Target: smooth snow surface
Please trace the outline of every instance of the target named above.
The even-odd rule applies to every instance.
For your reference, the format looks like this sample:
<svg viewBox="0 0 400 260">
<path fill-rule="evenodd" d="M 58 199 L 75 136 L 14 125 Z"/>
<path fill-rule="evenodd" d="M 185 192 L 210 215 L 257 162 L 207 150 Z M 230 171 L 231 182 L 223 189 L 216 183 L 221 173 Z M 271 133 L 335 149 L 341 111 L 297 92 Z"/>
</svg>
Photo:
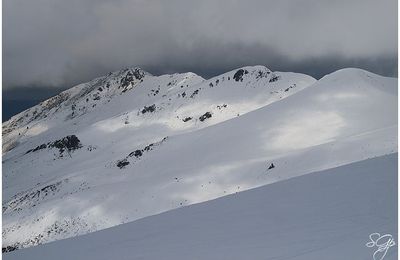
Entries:
<svg viewBox="0 0 400 260">
<path fill-rule="evenodd" d="M 397 244 L 397 154 L 392 154 L 306 175 L 206 202 L 174 210 L 94 233 L 22 250 L 3 255 L 5 260 L 74 259 L 175 259 L 255 259 L 306 260 L 371 259 L 376 249 L 365 247 L 371 233 L 392 234 Z M 384 259 L 389 260 L 397 259 L 397 246 L 389 248 Z"/>
</svg>

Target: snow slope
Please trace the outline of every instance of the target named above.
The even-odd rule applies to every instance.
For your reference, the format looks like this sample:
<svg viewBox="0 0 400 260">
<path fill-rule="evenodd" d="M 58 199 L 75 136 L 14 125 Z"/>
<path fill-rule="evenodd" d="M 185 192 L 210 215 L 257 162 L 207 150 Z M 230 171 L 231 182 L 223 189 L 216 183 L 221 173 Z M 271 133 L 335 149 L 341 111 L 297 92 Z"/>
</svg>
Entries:
<svg viewBox="0 0 400 260">
<path fill-rule="evenodd" d="M 3 246 L 26 247 L 103 229 L 183 206 L 201 202 L 319 170 L 327 169 L 373 157 L 397 152 L 397 79 L 382 77 L 359 69 L 344 69 L 328 75 L 317 82 L 308 76 L 294 73 L 273 72 L 261 66 L 238 69 L 208 80 L 202 79 L 192 73 L 167 75 L 157 77 L 147 74 L 126 91 L 118 91 L 121 80 L 110 78 L 113 96 L 90 110 L 73 117 L 70 99 L 60 103 L 47 117 L 25 123 L 19 123 L 5 136 L 13 148 L 3 155 Z M 83 109 L 87 96 L 79 94 L 75 106 Z M 267 170 L 273 162 L 275 168 Z"/>
<path fill-rule="evenodd" d="M 299 260 L 328 259 L 371 259 L 377 248 L 369 248 L 365 246 L 371 233 L 391 234 L 397 242 L 397 154 L 392 154 L 306 175 L 206 202 L 181 208 L 94 233 L 13 252 L 3 255 L 5 260 L 68 259 L 293 259 Z M 384 259 L 397 259 L 397 245 L 389 248 Z"/>
<path fill-rule="evenodd" d="M 273 72 L 263 66 L 254 66 L 237 69 L 207 80 L 193 73 L 153 76 L 139 68 L 125 69 L 77 86 L 65 91 L 46 101 L 13 117 L 3 125 L 3 152 L 16 148 L 23 149 L 39 144 L 42 140 L 58 139 L 68 134 L 77 132 L 91 126 L 95 128 L 107 126 L 108 131 L 115 131 L 121 127 L 130 128 L 160 128 L 164 132 L 169 130 L 173 133 L 195 129 L 214 124 L 250 111 L 286 97 L 299 91 L 315 82 L 313 78 L 303 74 L 283 72 Z M 201 123 L 198 118 L 206 112 L 212 113 L 212 118 Z M 192 118 L 185 122 L 185 118 Z M 18 153 L 13 150 L 12 154 Z"/>
</svg>

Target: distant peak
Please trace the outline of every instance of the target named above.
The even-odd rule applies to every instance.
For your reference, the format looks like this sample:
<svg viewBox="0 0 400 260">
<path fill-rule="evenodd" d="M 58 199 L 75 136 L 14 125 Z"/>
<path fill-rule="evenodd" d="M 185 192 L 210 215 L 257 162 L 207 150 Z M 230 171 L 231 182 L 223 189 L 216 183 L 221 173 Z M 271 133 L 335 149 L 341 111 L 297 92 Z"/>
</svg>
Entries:
<svg viewBox="0 0 400 260">
<path fill-rule="evenodd" d="M 139 67 L 129 67 L 116 71 L 107 73 L 107 77 L 118 77 L 122 76 L 131 75 L 135 76 L 137 79 L 141 79 L 142 78 L 146 75 L 152 75 Z"/>
<path fill-rule="evenodd" d="M 322 81 L 329 81 L 333 80 L 336 81 L 338 80 L 343 81 L 355 80 L 373 78 L 383 77 L 379 75 L 362 69 L 356 68 L 343 68 L 326 75 L 319 80 Z"/>
<path fill-rule="evenodd" d="M 243 69 L 251 71 L 255 71 L 259 70 L 264 71 L 270 71 L 270 72 L 272 71 L 265 66 L 263 65 L 255 65 L 253 66 L 246 66 L 238 69 Z"/>
</svg>

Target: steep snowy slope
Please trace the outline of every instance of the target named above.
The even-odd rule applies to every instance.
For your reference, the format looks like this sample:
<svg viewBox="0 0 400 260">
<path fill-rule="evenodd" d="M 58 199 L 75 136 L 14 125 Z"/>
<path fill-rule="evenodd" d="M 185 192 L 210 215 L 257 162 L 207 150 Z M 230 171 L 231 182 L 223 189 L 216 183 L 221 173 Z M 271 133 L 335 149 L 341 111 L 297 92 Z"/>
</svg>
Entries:
<svg viewBox="0 0 400 260">
<path fill-rule="evenodd" d="M 273 72 L 263 66 L 253 66 L 231 71 L 206 81 L 202 78 L 193 73 L 153 76 L 138 68 L 122 70 L 77 86 L 66 91 L 44 102 L 13 117 L 3 125 L 3 152 L 7 151 L 19 146 L 20 150 L 26 150 L 30 146 L 49 140 L 62 138 L 68 134 L 77 132 L 102 120 L 111 129 L 124 127 L 137 128 L 139 125 L 142 130 L 146 126 L 154 128 L 160 127 L 170 129 L 173 134 L 179 130 L 191 130 L 214 124 L 250 111 L 286 97 L 316 82 L 313 78 L 302 74 L 292 73 Z M 211 113 L 211 119 L 206 116 L 200 121 L 200 117 L 207 112 Z"/>
<path fill-rule="evenodd" d="M 229 259 L 290 259 L 303 260 L 372 259 L 378 247 L 371 248 L 365 247 L 371 233 L 391 234 L 397 244 L 397 153 L 311 174 L 276 183 L 204 203 L 193 205 L 83 236 L 16 251 L 3 255 L 5 260 L 68 259 Z M 392 260 L 397 259 L 397 245 L 388 249 L 383 259 Z M 377 252 L 375 259 L 381 259 L 384 252 Z"/>
<path fill-rule="evenodd" d="M 192 73 L 168 75 L 158 77 L 154 77 L 139 68 L 132 68 L 110 73 L 106 76 L 95 79 L 87 83 L 83 83 L 65 91 L 56 96 L 45 101 L 13 117 L 8 121 L 3 124 L 3 152 L 12 149 L 20 143 L 30 139 L 32 137 L 44 132 L 51 132 L 52 128 L 71 128 L 71 126 L 86 126 L 94 121 L 114 115 L 133 107 L 129 107 L 120 106 L 115 109 L 107 109 L 109 113 L 99 113 L 97 110 L 115 99 L 119 100 L 123 96 L 133 90 L 140 89 L 145 89 L 140 93 L 136 93 L 134 97 L 136 105 L 141 105 L 139 101 L 145 97 L 144 91 L 149 91 L 149 96 L 157 95 L 150 88 L 164 83 L 174 87 L 178 82 L 179 84 L 194 85 L 203 81 L 204 79 Z M 84 116 L 84 120 L 80 119 Z"/>
<path fill-rule="evenodd" d="M 192 74 L 149 77 L 131 90 L 117 96 L 89 113 L 64 121 L 68 113 L 43 120 L 28 128 L 31 134 L 18 139 L 19 145 L 5 154 L 3 160 L 3 246 L 25 247 L 102 229 L 182 206 L 200 202 L 284 179 L 397 151 L 397 81 L 357 69 L 342 70 L 327 76 L 312 85 L 313 79 L 301 74 L 271 72 L 263 66 L 240 68 L 204 82 Z M 189 76 L 199 82 L 188 86 L 170 80 L 175 77 L 184 80 Z M 32 131 L 36 128 L 47 129 L 39 133 Z"/>
</svg>

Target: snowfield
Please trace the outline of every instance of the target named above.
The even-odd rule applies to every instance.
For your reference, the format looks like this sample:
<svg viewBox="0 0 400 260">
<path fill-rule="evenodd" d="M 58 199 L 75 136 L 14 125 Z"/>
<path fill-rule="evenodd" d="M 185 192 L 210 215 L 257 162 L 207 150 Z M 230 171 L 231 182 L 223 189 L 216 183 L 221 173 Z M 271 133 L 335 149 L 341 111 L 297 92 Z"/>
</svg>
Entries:
<svg viewBox="0 0 400 260">
<path fill-rule="evenodd" d="M 343 69 L 328 75 L 317 81 L 308 75 L 285 72 L 274 72 L 263 66 L 248 66 L 231 71 L 207 80 L 193 73 L 154 76 L 138 68 L 125 69 L 74 87 L 12 118 L 3 125 L 3 250 L 10 251 L 81 235 L 137 220 L 130 224 L 140 231 L 134 239 L 139 243 L 154 243 L 173 255 L 189 251 L 175 252 L 175 246 L 164 241 L 167 226 L 146 239 L 146 228 L 138 227 L 139 219 L 167 211 L 237 193 L 265 185 L 264 190 L 311 177 L 291 178 L 360 161 L 382 156 L 397 153 L 397 79 L 384 77 L 359 69 Z M 229 249 L 239 241 L 233 239 L 231 244 L 222 245 L 219 252 L 228 251 L 243 257 L 239 252 Z M 307 205 L 315 210 L 324 203 L 324 193 L 317 194 L 320 200 Z M 143 246 L 143 251 L 131 250 L 150 258 L 152 249 Z M 279 237 L 272 224 L 278 217 L 267 219 L 273 235 Z M 218 218 L 226 209 L 222 208 L 220 213 L 210 214 L 210 219 Z M 207 230 L 206 221 L 197 225 L 199 230 Z M 292 198 L 280 193 L 287 206 Z M 258 244 L 254 250 L 263 253 L 266 248 Z M 265 206 L 277 207 L 271 200 L 265 200 Z M 83 249 L 75 257 L 83 257 L 87 252 Z M 17 255 L 35 251 L 16 250 Z M 377 160 L 391 161 L 394 155 Z M 235 201 L 237 209 L 247 206 Z M 351 184 L 359 189 L 361 180 Z M 260 223 L 257 217 L 247 222 Z M 203 252 L 192 244 L 191 250 Z M 206 244 L 198 242 L 199 246 L 206 250 Z M 208 237 L 210 247 L 216 242 Z M 329 176 L 321 173 L 309 176 Z M 134 246 L 126 241 L 128 249 Z M 254 200 L 260 202 L 266 198 L 258 198 Z M 304 191 L 304 197 L 312 196 Z M 151 222 L 157 226 L 166 224 Z M 284 191 L 290 195 L 291 188 Z M 225 198 L 232 201 L 235 196 Z M 293 204 L 303 205 L 295 200 Z M 385 189 L 378 192 L 391 192 Z M 295 210 L 289 214 L 295 216 Z"/>
<path fill-rule="evenodd" d="M 10 260 L 69 259 L 238 259 L 289 259 L 303 260 L 371 259 L 377 248 L 369 248 L 365 246 L 371 233 L 390 234 L 397 238 L 397 154 L 392 154 L 294 178 L 198 204 L 185 207 L 90 234 L 17 251 L 3 255 L 4 259 Z M 385 260 L 397 259 L 397 246 L 388 248 Z"/>
</svg>

